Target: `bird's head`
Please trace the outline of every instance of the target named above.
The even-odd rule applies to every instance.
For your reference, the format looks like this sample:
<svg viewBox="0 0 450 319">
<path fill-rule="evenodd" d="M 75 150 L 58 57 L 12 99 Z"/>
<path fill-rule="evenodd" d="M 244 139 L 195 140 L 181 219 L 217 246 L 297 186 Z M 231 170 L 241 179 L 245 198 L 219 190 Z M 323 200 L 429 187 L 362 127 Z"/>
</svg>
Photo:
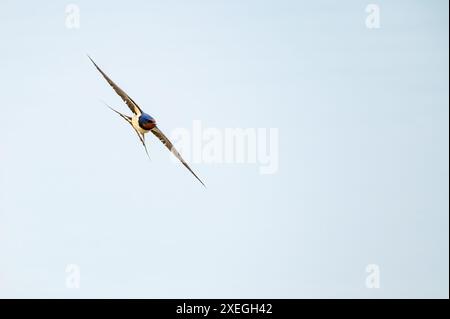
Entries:
<svg viewBox="0 0 450 319">
<path fill-rule="evenodd" d="M 156 126 L 156 122 L 154 118 L 147 114 L 143 113 L 139 118 L 139 126 L 144 129 L 146 130 L 150 130 L 154 128 Z"/>
</svg>

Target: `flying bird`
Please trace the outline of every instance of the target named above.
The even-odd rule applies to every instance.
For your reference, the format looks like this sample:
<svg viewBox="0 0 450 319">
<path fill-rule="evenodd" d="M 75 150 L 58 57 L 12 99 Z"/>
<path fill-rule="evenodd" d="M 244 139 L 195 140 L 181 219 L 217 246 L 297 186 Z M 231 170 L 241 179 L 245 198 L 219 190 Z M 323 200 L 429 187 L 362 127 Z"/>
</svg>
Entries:
<svg viewBox="0 0 450 319">
<path fill-rule="evenodd" d="M 129 108 L 133 114 L 132 116 L 125 115 L 107 105 L 111 110 L 115 112 L 131 125 L 137 134 L 144 147 L 147 156 L 149 156 L 145 141 L 145 133 L 151 132 L 166 146 L 195 177 L 202 185 L 206 187 L 204 183 L 201 180 L 193 171 L 175 148 L 171 142 L 157 126 L 156 121 L 153 117 L 142 111 L 142 110 L 132 98 L 130 97 L 116 84 L 104 73 L 92 59 L 89 55 L 88 57 L 97 69 L 114 90 L 121 98 Z"/>
</svg>

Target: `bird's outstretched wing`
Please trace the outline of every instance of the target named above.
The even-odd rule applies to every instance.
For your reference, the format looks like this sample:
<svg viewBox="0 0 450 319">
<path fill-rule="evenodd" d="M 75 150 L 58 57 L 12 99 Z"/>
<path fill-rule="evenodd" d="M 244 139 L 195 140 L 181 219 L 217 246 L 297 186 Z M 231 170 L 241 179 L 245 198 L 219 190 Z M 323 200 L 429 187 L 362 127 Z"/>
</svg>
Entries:
<svg viewBox="0 0 450 319">
<path fill-rule="evenodd" d="M 142 111 L 138 105 L 116 84 L 102 71 L 92 59 L 88 54 L 88 57 L 97 69 L 111 86 L 114 90 L 122 99 L 134 114 L 138 115 L 142 115 Z"/>
<path fill-rule="evenodd" d="M 196 178 L 205 188 L 206 186 L 200 179 L 193 171 L 184 160 L 179 153 L 174 147 L 172 143 L 170 141 L 162 132 L 158 127 L 154 127 L 151 131 L 169 150 L 170 151 L 178 158 L 181 162 Z"/>
<path fill-rule="evenodd" d="M 128 122 L 132 127 L 137 134 L 144 147 L 146 153 L 149 159 L 151 159 L 150 158 L 145 142 L 145 136 L 136 130 L 132 124 L 131 117 L 128 116 L 121 113 L 114 109 L 104 102 L 106 106 L 116 113 Z"/>
</svg>

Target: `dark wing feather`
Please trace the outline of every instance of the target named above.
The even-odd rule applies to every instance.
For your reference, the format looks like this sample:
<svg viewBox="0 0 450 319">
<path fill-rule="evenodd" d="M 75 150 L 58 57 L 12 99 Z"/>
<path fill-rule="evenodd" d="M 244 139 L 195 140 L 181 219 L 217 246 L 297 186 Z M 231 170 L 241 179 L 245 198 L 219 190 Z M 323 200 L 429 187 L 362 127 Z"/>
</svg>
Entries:
<svg viewBox="0 0 450 319">
<path fill-rule="evenodd" d="M 111 86 L 114 90 L 122 99 L 130 109 L 133 113 L 138 115 L 142 114 L 142 110 L 139 107 L 124 91 L 107 76 L 97 65 L 89 56 L 88 57 L 97 69 Z"/>
<path fill-rule="evenodd" d="M 133 128 L 137 134 L 142 143 L 142 144 L 144 147 L 146 153 L 149 159 L 150 159 L 150 158 L 145 142 L 145 136 L 146 135 L 142 134 L 135 129 L 133 125 L 132 126 Z"/>
<path fill-rule="evenodd" d="M 157 126 L 150 131 L 171 151 L 181 162 L 196 178 L 204 187 L 206 187 L 205 185 L 200 179 L 193 171 L 184 160 L 179 153 L 174 147 L 172 143 L 170 141 L 162 132 Z"/>
<path fill-rule="evenodd" d="M 146 153 L 149 159 L 151 159 L 150 158 L 145 142 L 145 136 L 136 130 L 132 124 L 131 117 L 130 117 L 119 112 L 111 107 L 106 103 L 104 102 L 106 106 L 116 113 L 128 122 L 132 127 L 137 134 L 144 147 Z"/>
</svg>

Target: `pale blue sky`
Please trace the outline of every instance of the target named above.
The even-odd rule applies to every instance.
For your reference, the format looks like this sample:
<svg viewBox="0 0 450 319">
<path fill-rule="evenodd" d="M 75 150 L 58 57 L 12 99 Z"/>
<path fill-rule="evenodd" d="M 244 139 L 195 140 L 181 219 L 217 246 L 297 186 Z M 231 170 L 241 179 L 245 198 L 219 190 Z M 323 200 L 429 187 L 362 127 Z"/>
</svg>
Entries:
<svg viewBox="0 0 450 319">
<path fill-rule="evenodd" d="M 105 1 L 74 1 L 80 8 L 80 29 L 65 28 L 65 1 L 2 1 L 0 5 L 0 79 L 1 83 L 0 158 L 0 297 L 119 297 L 182 298 L 249 297 L 315 298 L 448 297 L 449 183 L 448 1 L 377 1 L 381 9 L 381 29 L 366 29 L 366 5 L 374 1 Z M 276 127 L 280 134 L 280 161 L 278 174 L 260 176 L 257 164 L 194 164 L 194 168 L 208 185 L 207 191 L 181 167 L 172 164 L 164 147 L 150 135 L 148 139 L 152 162 L 147 159 L 133 131 L 98 101 L 103 99 L 124 112 L 128 110 L 86 58 L 87 53 L 168 132 L 177 127 L 190 128 L 194 119 L 210 127 Z M 81 266 L 81 289 L 67 289 L 65 285 L 67 263 Z M 366 289 L 366 264 L 379 264 L 381 289 Z"/>
</svg>

